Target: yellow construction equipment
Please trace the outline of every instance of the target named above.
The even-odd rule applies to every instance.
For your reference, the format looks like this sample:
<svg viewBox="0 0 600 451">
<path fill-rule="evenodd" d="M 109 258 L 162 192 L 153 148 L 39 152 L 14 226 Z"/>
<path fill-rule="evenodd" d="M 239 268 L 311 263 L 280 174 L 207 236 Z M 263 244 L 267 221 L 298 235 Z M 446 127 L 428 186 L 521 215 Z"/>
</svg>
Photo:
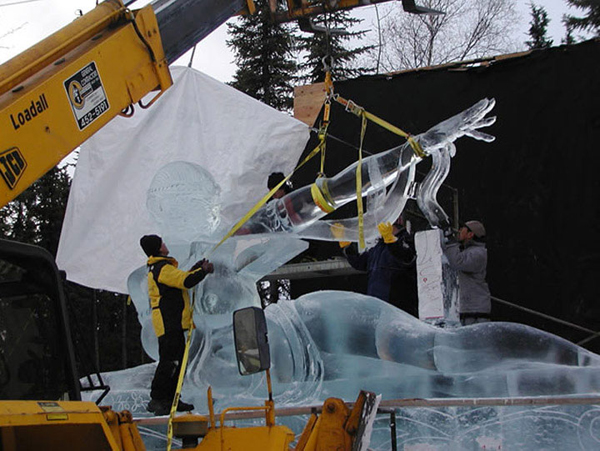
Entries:
<svg viewBox="0 0 600 451">
<path fill-rule="evenodd" d="M 132 116 L 135 106 L 146 109 L 173 83 L 167 66 L 233 15 L 255 11 L 253 0 L 156 0 L 138 11 L 127 8 L 134 0 L 105 0 L 91 11 L 0 67 L 0 207 L 4 206 L 117 115 Z M 81 400 L 61 276 L 50 253 L 34 246 L 0 240 L 0 319 L 4 319 L 0 340 L 0 450 L 93 450 L 97 449 L 134 450 L 144 449 L 129 412 L 116 413 Z M 181 433 L 185 443 L 201 440 L 196 449 L 249 450 L 287 450 L 294 437 L 289 428 L 275 425 L 274 402 L 270 398 L 263 407 L 236 408 L 232 410 L 265 410 L 265 427 L 233 428 L 224 426 L 225 411 L 217 428 L 211 408 L 211 422 L 198 416 L 176 418 L 175 434 Z M 327 400 L 320 420 L 311 419 L 301 441 L 305 450 L 330 449 L 346 450 L 357 437 L 349 425 L 354 417 L 340 400 Z M 288 0 L 287 9 L 281 12 L 275 1 L 271 5 L 274 19 L 278 22 L 308 17 L 321 12 L 352 8 L 371 3 L 360 0 L 318 1 Z M 240 365 L 249 373 L 265 369 L 265 361 L 251 365 L 256 356 L 240 351 Z"/>
<path fill-rule="evenodd" d="M 26 51 L 0 66 L 0 163 L 0 207 L 6 204 L 58 163 L 67 155 L 117 115 L 132 115 L 136 104 L 146 109 L 173 83 L 167 66 L 233 15 L 254 12 L 253 0 L 156 0 L 140 10 L 131 10 L 120 0 L 105 0 L 94 9 Z M 272 0 L 271 9 L 275 22 L 303 19 L 325 12 L 347 9 L 388 0 L 316 0 L 310 1 L 287 0 L 286 8 Z M 153 91 L 151 99 L 142 100 Z"/>
<path fill-rule="evenodd" d="M 174 436 L 181 439 L 183 448 L 201 451 L 288 451 L 296 436 L 288 427 L 276 424 L 274 403 L 272 397 L 269 371 L 270 357 L 266 334 L 266 321 L 262 309 L 251 307 L 234 312 L 234 331 L 239 370 L 246 376 L 266 369 L 269 397 L 264 406 L 228 407 L 220 413 L 217 426 L 210 388 L 208 394 L 209 417 L 187 414 L 175 418 L 173 424 Z M 115 412 L 108 407 L 98 407 L 95 403 L 76 401 L 2 401 L 0 405 L 0 448 L 4 451 L 31 450 L 83 450 L 87 451 L 104 450 L 137 451 L 145 450 L 145 446 L 129 411 Z M 331 398 L 325 401 L 320 418 L 312 414 L 295 449 L 299 451 L 340 450 L 350 451 L 358 440 L 362 440 L 369 411 L 373 398 L 372 394 L 362 393 L 351 411 L 341 399 Z M 225 426 L 226 413 L 232 412 L 265 411 L 265 426 L 241 427 Z"/>
<path fill-rule="evenodd" d="M 150 103 L 173 84 L 163 50 L 157 22 L 151 5 L 132 13 L 119 0 L 103 2 L 90 12 L 20 55 L 0 66 L 0 122 L 3 126 L 0 141 L 0 169 L 4 183 L 0 183 L 0 205 L 5 205 L 104 125 L 131 105 L 141 101 L 145 95 L 156 89 L 157 93 Z"/>
</svg>

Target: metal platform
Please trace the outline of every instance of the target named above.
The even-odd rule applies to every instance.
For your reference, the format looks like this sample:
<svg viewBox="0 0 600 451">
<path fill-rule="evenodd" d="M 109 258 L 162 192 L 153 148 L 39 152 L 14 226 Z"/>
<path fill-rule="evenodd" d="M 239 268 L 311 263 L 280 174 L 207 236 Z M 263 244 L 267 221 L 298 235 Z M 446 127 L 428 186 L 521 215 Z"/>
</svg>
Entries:
<svg viewBox="0 0 600 451">
<path fill-rule="evenodd" d="M 291 280 L 312 278 L 325 277 L 340 276 L 358 274 L 364 274 L 364 272 L 356 270 L 350 266 L 348 262 L 342 258 L 330 259 L 332 260 L 310 262 L 306 262 L 287 264 L 279 268 L 275 271 L 261 279 L 264 280 L 272 280 L 287 279 Z"/>
</svg>

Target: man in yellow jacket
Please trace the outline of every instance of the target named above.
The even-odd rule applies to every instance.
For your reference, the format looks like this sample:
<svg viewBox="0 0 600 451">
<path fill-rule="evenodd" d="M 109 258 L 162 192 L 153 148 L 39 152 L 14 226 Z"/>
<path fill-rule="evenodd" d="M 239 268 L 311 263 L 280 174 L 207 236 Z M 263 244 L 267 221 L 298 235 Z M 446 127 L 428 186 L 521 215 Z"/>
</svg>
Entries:
<svg viewBox="0 0 600 451">
<path fill-rule="evenodd" d="M 170 257 L 168 248 L 158 235 L 144 235 L 140 241 L 140 245 L 148 257 L 148 284 L 153 326 L 159 342 L 159 362 L 151 386 L 151 400 L 147 407 L 148 411 L 152 412 L 156 415 L 168 415 L 175 394 L 185 348 L 185 342 L 184 331 L 188 329 L 192 321 L 192 313 L 190 305 L 188 291 L 203 280 L 206 275 L 213 272 L 213 265 L 206 259 L 199 261 L 188 271 L 178 270 L 178 263 L 174 258 Z M 177 411 L 189 411 L 194 409 L 193 405 L 179 401 Z"/>
</svg>

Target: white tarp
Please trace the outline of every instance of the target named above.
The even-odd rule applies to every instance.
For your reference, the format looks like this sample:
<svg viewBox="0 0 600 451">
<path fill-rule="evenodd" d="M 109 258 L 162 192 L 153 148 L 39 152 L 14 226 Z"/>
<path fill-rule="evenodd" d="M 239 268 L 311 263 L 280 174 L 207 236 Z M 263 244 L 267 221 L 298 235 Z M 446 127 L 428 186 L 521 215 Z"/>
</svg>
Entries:
<svg viewBox="0 0 600 451">
<path fill-rule="evenodd" d="M 131 271 L 144 264 L 146 258 L 139 245 L 141 235 L 159 232 L 146 209 L 146 191 L 157 170 L 171 161 L 188 161 L 201 165 L 210 172 L 222 188 L 225 222 L 233 223 L 267 193 L 267 176 L 274 171 L 291 173 L 310 136 L 306 125 L 243 94 L 238 91 L 195 70 L 182 67 L 172 67 L 174 85 L 147 111 L 137 107 L 133 118 L 116 118 L 82 146 L 72 185 L 58 250 L 57 261 L 59 268 L 65 270 L 69 280 L 90 287 L 126 293 L 126 280 Z"/>
</svg>

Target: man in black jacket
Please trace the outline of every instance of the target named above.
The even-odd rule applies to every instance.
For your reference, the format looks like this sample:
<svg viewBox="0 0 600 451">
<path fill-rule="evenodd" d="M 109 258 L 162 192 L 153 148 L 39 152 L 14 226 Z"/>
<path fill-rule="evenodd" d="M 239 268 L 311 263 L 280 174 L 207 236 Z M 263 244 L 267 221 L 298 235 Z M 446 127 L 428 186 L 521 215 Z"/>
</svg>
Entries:
<svg viewBox="0 0 600 451">
<path fill-rule="evenodd" d="M 341 241 L 339 243 L 347 260 L 353 268 L 367 272 L 368 276 L 367 295 L 373 296 L 383 300 L 415 316 L 417 311 L 416 254 L 413 238 L 405 228 L 403 219 L 400 215 L 394 224 L 384 223 L 377 225 L 382 237 L 375 246 L 359 254 L 356 245 L 349 242 Z M 338 232 L 333 225 L 332 232 L 335 237 Z"/>
</svg>

